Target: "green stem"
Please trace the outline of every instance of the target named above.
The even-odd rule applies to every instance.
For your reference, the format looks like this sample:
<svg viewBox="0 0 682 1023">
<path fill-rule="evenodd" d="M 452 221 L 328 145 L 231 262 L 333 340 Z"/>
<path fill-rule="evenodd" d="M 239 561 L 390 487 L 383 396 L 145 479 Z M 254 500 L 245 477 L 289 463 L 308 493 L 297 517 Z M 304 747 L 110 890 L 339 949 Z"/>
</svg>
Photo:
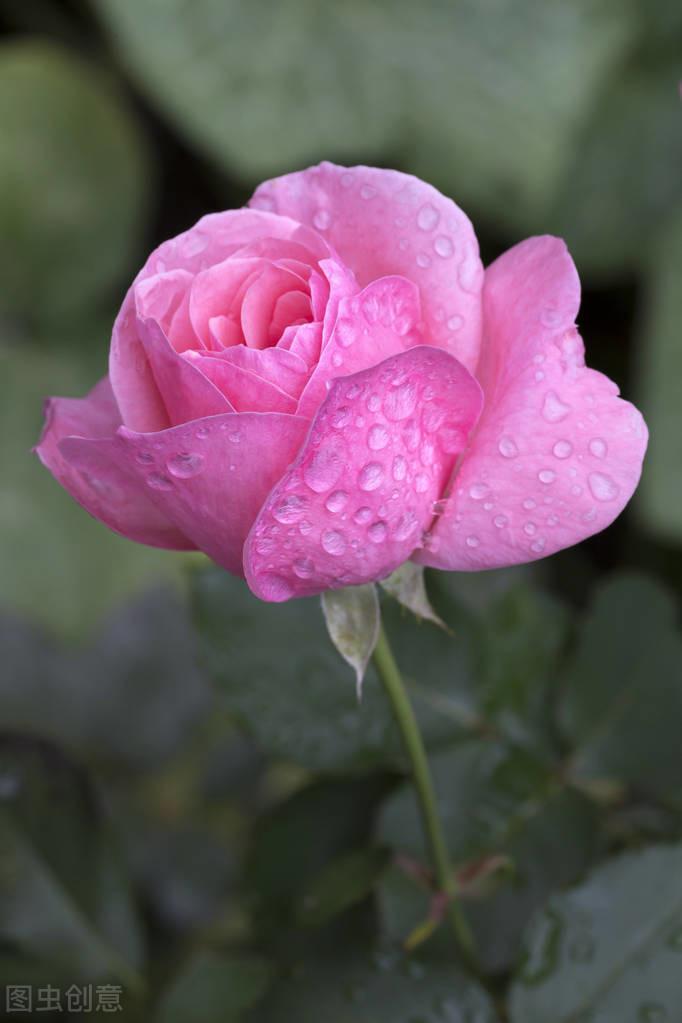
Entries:
<svg viewBox="0 0 682 1023">
<path fill-rule="evenodd" d="M 457 882 L 450 863 L 438 813 L 431 774 L 419 728 L 400 673 L 383 627 L 381 627 L 373 656 L 378 672 L 391 705 L 395 719 L 400 729 L 404 746 L 410 762 L 424 829 L 430 849 L 433 867 L 439 889 L 449 896 L 448 907 L 449 917 L 459 949 L 468 965 L 473 966 L 475 962 L 473 936 L 457 901 Z"/>
</svg>

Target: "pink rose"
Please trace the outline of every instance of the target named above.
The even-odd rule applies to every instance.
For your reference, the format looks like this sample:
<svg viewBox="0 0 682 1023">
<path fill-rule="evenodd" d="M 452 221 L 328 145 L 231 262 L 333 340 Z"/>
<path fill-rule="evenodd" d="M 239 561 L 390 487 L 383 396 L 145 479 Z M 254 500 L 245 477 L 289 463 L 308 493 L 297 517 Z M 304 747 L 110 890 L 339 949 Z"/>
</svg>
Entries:
<svg viewBox="0 0 682 1023">
<path fill-rule="evenodd" d="M 580 295 L 578 275 L 563 242 L 551 236 L 531 238 L 503 254 L 484 273 L 471 223 L 456 205 L 424 182 L 398 172 L 362 167 L 347 169 L 328 163 L 261 184 L 247 209 L 210 215 L 154 252 L 132 284 L 114 326 L 108 375 L 84 400 L 52 398 L 37 454 L 58 480 L 88 511 L 115 531 L 142 543 L 174 549 L 200 549 L 232 573 L 244 576 L 255 595 L 272 602 L 384 577 L 407 559 L 444 569 L 478 570 L 531 561 L 578 542 L 610 524 L 631 497 L 639 478 L 648 435 L 641 416 L 607 377 L 584 366 L 582 342 L 575 325 Z"/>
</svg>

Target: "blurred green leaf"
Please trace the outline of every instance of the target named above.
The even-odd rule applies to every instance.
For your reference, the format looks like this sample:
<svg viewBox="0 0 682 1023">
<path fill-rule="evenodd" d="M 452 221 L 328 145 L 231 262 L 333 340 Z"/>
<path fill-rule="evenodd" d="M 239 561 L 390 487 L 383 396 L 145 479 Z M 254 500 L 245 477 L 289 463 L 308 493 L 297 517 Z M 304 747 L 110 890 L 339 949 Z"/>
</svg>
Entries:
<svg viewBox="0 0 682 1023">
<path fill-rule="evenodd" d="M 388 863 L 388 852 L 382 847 L 368 847 L 347 854 L 331 862 L 311 880 L 301 899 L 297 915 L 298 922 L 303 926 L 319 926 L 369 895 Z"/>
<path fill-rule="evenodd" d="M 34 627 L 11 616 L 0 616 L 0 642 L 6 670 L 0 679 L 0 717 L 5 728 L 52 740 L 93 763 L 141 769 L 169 757 L 210 706 L 208 688 L 196 665 L 193 639 L 183 604 L 174 593 L 158 589 L 142 597 L 114 616 L 90 646 L 78 652 L 55 644 Z"/>
<path fill-rule="evenodd" d="M 647 527 L 664 538 L 682 543 L 682 404 L 679 399 L 682 382 L 682 294 L 679 284 L 679 269 L 682 264 L 682 204 L 663 230 L 648 267 L 645 312 L 639 333 L 638 359 L 640 372 L 638 394 L 650 431 L 650 441 L 642 481 L 637 498 L 637 506 L 642 520 Z"/>
<path fill-rule="evenodd" d="M 295 167 L 322 154 L 348 155 L 359 152 L 379 154 L 395 132 L 399 113 L 394 99 L 395 77 L 376 51 L 384 26 L 383 14 L 364 2 L 319 5 L 305 0 L 253 4 L 245 0 L 197 0 L 189 6 L 181 0 L 148 0 L 143 4 L 122 4 L 112 0 L 95 0 L 95 5 L 110 30 L 126 64 L 159 105 L 192 140 L 236 172 L 251 178 Z"/>
<path fill-rule="evenodd" d="M 189 7 L 179 0 L 128 5 L 109 0 L 95 2 L 133 72 L 158 103 L 195 141 L 229 167 L 250 179 L 287 171 L 321 157 L 353 159 L 404 150 L 404 166 L 493 216 L 515 225 L 543 205 L 570 155 L 576 133 L 598 88 L 632 39 L 636 24 L 632 2 L 584 0 L 570 5 L 542 0 L 444 3 L 434 0 L 420 5 L 352 2 L 320 5 L 301 0 L 253 5 L 243 0 L 200 0 Z"/>
<path fill-rule="evenodd" d="M 260 1000 L 269 986 L 271 975 L 269 964 L 262 958 L 233 955 L 205 950 L 195 954 L 185 966 L 162 997 L 155 1017 L 156 1023 L 186 1023 L 190 1020 L 194 1023 L 235 1023 L 244 1018 L 243 1013 Z"/>
<path fill-rule="evenodd" d="M 595 870 L 581 885 L 551 899 L 528 932 L 526 959 L 511 992 L 510 1006 L 512 1023 L 570 1023 L 594 1019 L 610 1023 L 631 1019 L 644 1023 L 663 1023 L 677 1019 L 682 999 L 682 845 L 649 848 L 623 855 Z"/>
<path fill-rule="evenodd" d="M 323 1018 L 325 1023 L 429 1023 L 444 1023 L 451 1020 L 470 1020 L 479 1023 L 495 1023 L 497 1017 L 490 999 L 478 983 L 462 974 L 453 963 L 441 964 L 418 959 L 379 954 L 369 963 L 358 956 L 340 951 L 330 963 L 311 964 L 301 968 L 293 980 L 276 985 L 252 1019 L 254 1023 L 305 1023 Z"/>
<path fill-rule="evenodd" d="M 680 74 L 679 51 L 666 60 L 659 52 L 649 66 L 632 63 L 622 69 L 595 105 L 589 124 L 572 149 L 572 158 L 565 168 L 563 182 L 556 195 L 553 209 L 546 213 L 544 228 L 564 237 L 581 271 L 610 280 L 646 264 L 659 229 L 682 196 L 682 111 L 678 88 Z"/>
<path fill-rule="evenodd" d="M 579 637 L 577 648 L 564 674 L 561 719 L 564 731 L 574 749 L 568 769 L 575 779 L 614 779 L 663 797 L 678 793 L 682 759 L 679 724 L 682 717 L 682 637 L 676 624 L 677 608 L 667 591 L 646 577 L 622 575 L 611 578 L 599 591 Z"/>
<path fill-rule="evenodd" d="M 90 338 L 91 347 L 101 344 L 99 366 L 92 354 L 76 359 L 73 353 L 41 351 L 0 335 L 0 459 L 3 469 L 0 485 L 0 602 L 61 632 L 82 637 L 114 605 L 152 580 L 180 578 L 180 568 L 193 556 L 146 548 L 119 537 L 94 520 L 61 488 L 30 451 L 39 438 L 42 422 L 42 403 L 48 394 L 83 395 L 104 370 L 106 331 L 102 325 L 99 332 Z"/>
<path fill-rule="evenodd" d="M 322 610 L 331 641 L 339 653 L 355 672 L 357 696 L 360 700 L 362 693 L 362 685 L 367 666 L 376 645 L 381 625 L 381 615 L 376 586 L 371 583 L 366 585 L 326 591 L 322 594 L 321 601 Z"/>
<path fill-rule="evenodd" d="M 0 744 L 0 895 L 0 960 L 8 953 L 45 963 L 46 979 L 115 978 L 127 988 L 139 989 L 137 974 L 143 955 L 141 932 L 127 882 L 117 862 L 110 833 L 87 781 L 49 746 L 4 736 Z M 7 979 L 19 983 L 17 976 Z"/>
<path fill-rule="evenodd" d="M 0 49 L 0 129 L 3 141 L 0 157 L 0 274 L 4 283 L 0 305 L 3 312 L 47 325 L 58 316 L 73 317 L 83 312 L 118 282 L 127 269 L 145 221 L 150 170 L 147 153 L 138 130 L 122 100 L 101 72 L 63 49 L 43 41 L 5 41 Z"/>
<path fill-rule="evenodd" d="M 561 788 L 543 766 L 519 750 L 509 750 L 499 743 L 476 740 L 431 758 L 441 820 L 455 868 L 486 855 L 503 854 L 510 860 L 512 875 L 500 878 L 486 897 L 465 900 L 465 908 L 475 932 L 479 958 L 486 968 L 496 972 L 509 966 L 518 954 L 521 930 L 550 892 L 575 879 L 591 861 L 597 847 L 597 821 L 594 809 L 581 794 Z M 406 784 L 387 800 L 380 819 L 378 835 L 398 853 L 429 866 L 417 804 L 411 786 Z M 385 934 L 402 941 L 428 914 L 430 895 L 394 873 L 380 889 Z M 443 931 L 443 943 L 450 937 Z"/>
</svg>

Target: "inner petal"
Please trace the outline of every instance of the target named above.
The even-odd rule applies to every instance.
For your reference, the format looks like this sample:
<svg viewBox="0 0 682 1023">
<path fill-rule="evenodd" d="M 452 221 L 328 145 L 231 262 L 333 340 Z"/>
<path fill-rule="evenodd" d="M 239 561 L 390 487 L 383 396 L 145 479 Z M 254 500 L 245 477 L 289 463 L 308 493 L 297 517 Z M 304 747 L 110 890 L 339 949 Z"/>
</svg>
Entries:
<svg viewBox="0 0 682 1023">
<path fill-rule="evenodd" d="M 307 286 L 297 275 L 286 269 L 271 263 L 265 263 L 261 272 L 247 287 L 241 307 L 241 323 L 244 341 L 248 346 L 261 349 L 272 343 L 270 339 L 270 328 L 276 304 L 281 295 L 293 291 L 299 291 L 305 295 Z"/>
<path fill-rule="evenodd" d="M 282 335 L 286 327 L 311 322 L 312 316 L 311 301 L 309 295 L 299 291 L 290 291 L 281 295 L 276 301 L 273 311 L 269 332 L 270 344 L 275 345 Z"/>
</svg>

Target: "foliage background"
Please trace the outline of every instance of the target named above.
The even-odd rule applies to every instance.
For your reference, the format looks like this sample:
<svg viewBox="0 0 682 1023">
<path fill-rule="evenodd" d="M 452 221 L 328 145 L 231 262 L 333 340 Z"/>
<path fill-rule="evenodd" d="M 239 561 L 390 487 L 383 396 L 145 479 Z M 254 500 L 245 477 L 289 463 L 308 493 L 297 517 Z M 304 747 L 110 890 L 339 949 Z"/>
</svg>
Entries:
<svg viewBox="0 0 682 1023">
<path fill-rule="evenodd" d="M 125 1019 L 361 1023 L 588 1023 L 682 1021 L 682 640 L 678 621 L 682 580 L 682 124 L 682 9 L 672 0 L 422 0 L 347 0 L 345 4 L 307 0 L 0 0 L 0 442 L 3 470 L 0 479 L 0 984 L 121 983 Z M 323 159 L 384 164 L 417 173 L 454 197 L 474 219 L 486 261 L 534 231 L 565 235 L 584 283 L 580 324 L 591 364 L 612 376 L 646 413 L 653 437 L 641 489 L 626 514 L 606 533 L 528 570 L 429 579 L 433 599 L 454 634 L 411 622 L 388 602 L 384 610 L 429 744 L 453 857 L 468 880 L 465 903 L 477 936 L 484 981 L 472 981 L 453 965 L 447 934 L 439 930 L 411 956 L 400 943 L 428 914 L 428 891 L 405 872 L 404 858 L 424 859 L 416 812 L 402 779 L 405 765 L 376 679 L 370 674 L 362 707 L 355 704 L 352 679 L 325 639 L 316 602 L 266 608 L 200 558 L 139 548 L 109 533 L 74 504 L 28 452 L 39 434 L 43 396 L 82 393 L 105 371 L 110 325 L 125 288 L 152 246 L 214 209 L 242 205 L 260 179 Z"/>
</svg>

